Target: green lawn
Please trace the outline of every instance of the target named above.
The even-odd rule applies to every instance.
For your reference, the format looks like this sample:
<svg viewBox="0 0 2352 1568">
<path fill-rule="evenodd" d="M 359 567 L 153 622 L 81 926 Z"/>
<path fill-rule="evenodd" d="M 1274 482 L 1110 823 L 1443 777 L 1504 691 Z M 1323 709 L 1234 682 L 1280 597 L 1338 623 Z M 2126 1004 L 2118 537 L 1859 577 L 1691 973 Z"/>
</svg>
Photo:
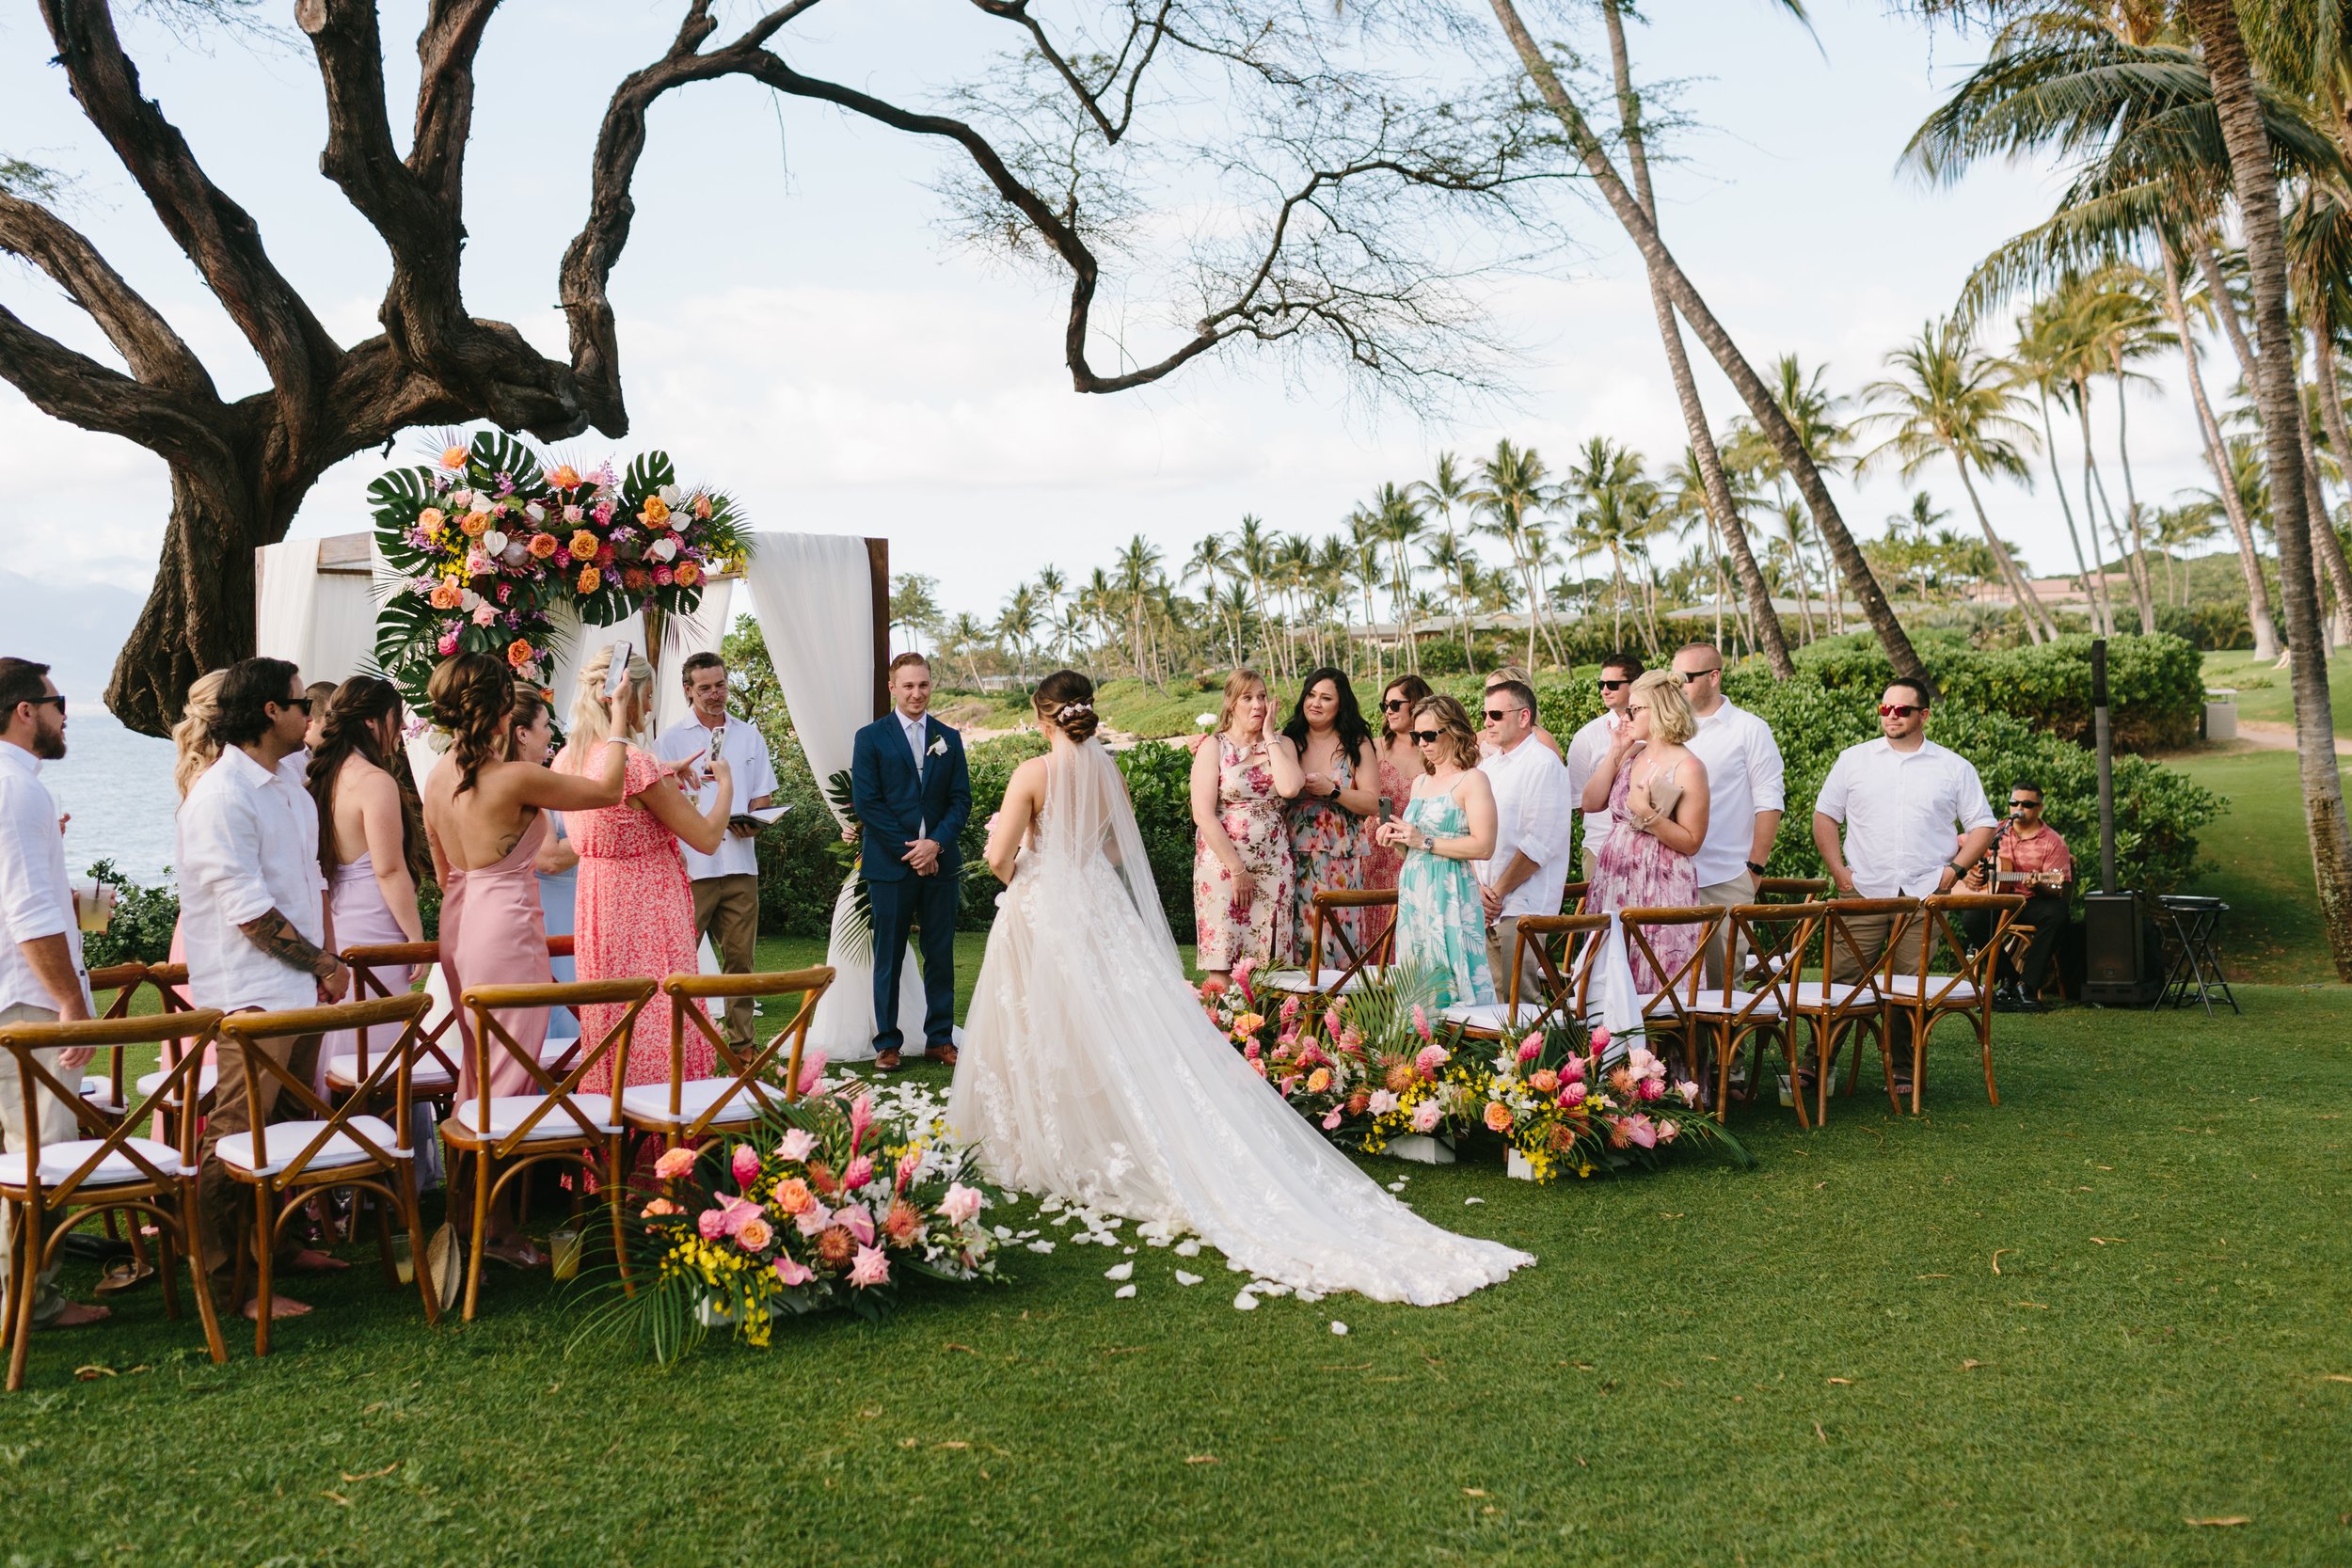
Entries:
<svg viewBox="0 0 2352 1568">
<path fill-rule="evenodd" d="M 2258 660 L 2248 651 L 2206 652 L 2202 657 L 2202 675 L 2207 687 L 2234 688 L 2238 692 L 2236 703 L 2240 719 L 2288 724 L 2294 723 L 2293 702 L 2288 672 L 2275 667 L 2275 660 Z M 2335 734 L 2352 737 L 2352 647 L 2336 651 L 2329 658 L 2329 685 Z"/>
<path fill-rule="evenodd" d="M 2229 810 L 2199 834 L 2200 858 L 2211 867 L 2185 890 L 2223 897 L 2232 907 L 2222 934 L 2225 972 L 2233 977 L 2279 982 L 2331 982 L 2333 966 L 2320 922 L 2295 752 L 2280 750 L 2185 755 L 2166 760 L 2229 800 Z M 2077 854 L 2091 865 L 2096 846 L 2076 846 Z"/>
<path fill-rule="evenodd" d="M 1180 1290 L 1168 1253 L 1140 1253 L 1136 1299 L 1113 1300 L 1103 1248 L 1015 1253 L 1006 1289 L 920 1294 L 886 1327 L 834 1318 L 788 1325 L 765 1354 L 721 1344 L 669 1374 L 566 1348 L 573 1315 L 543 1278 L 499 1275 L 477 1323 L 432 1330 L 364 1269 L 307 1291 L 322 1310 L 279 1331 L 277 1354 L 212 1367 L 150 1292 L 123 1302 L 116 1326 L 38 1339 L 28 1390 L 0 1399 L 9 1561 L 1009 1563 L 1389 1562 L 2329 1564 L 2352 1559 L 2352 1236 L 2350 998 L 2344 991 L 2249 988 L 2246 1022 L 2078 1011 L 1999 1022 L 2002 1107 L 1987 1107 L 1970 1046 L 1931 1059 L 1925 1118 L 1847 1101 L 1811 1136 L 1778 1111 L 1741 1121 L 1759 1170 L 1694 1164 L 1639 1179 L 1529 1188 L 1485 1163 L 1439 1169 L 1366 1162 L 1435 1220 L 1530 1248 L 1541 1265 L 1453 1307 L 1422 1311 L 1342 1298 L 1235 1312 L 1226 1273 Z"/>
</svg>

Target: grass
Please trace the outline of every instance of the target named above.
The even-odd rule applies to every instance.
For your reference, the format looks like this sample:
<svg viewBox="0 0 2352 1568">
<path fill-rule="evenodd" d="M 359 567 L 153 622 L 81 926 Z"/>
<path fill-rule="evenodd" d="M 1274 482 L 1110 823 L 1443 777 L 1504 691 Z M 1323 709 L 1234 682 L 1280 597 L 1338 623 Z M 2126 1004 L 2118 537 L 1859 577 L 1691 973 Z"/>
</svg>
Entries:
<svg viewBox="0 0 2352 1568">
<path fill-rule="evenodd" d="M 1188 676 L 1172 679 L 1167 691 L 1133 677 L 1107 678 L 1097 686 L 1094 703 L 1104 724 L 1146 738 L 1196 734 L 1198 714 L 1217 712 L 1222 701 L 1221 690 L 1199 690 Z M 989 729 L 1012 729 L 1033 721 L 1029 698 L 1022 691 L 980 693 L 943 690 L 935 699 L 936 708 L 959 723 L 976 722 Z M 1050 669 L 1034 670 L 1033 678 L 1041 678 Z"/>
<path fill-rule="evenodd" d="M 1140 1253 L 1136 1299 L 1114 1301 L 1098 1248 L 1019 1254 L 1004 1290 L 920 1294 L 886 1327 L 833 1318 L 789 1325 L 766 1354 L 720 1344 L 670 1374 L 566 1348 L 575 1315 L 543 1277 L 497 1276 L 477 1323 L 433 1330 L 363 1268 L 309 1292 L 322 1310 L 281 1330 L 274 1356 L 212 1367 L 150 1292 L 122 1301 L 117 1325 L 38 1340 L 28 1391 L 0 1399 L 11 1560 L 564 1563 L 650 1560 L 866 1563 L 1525 1562 L 1931 1564 L 2341 1563 L 2352 1556 L 2352 1349 L 2349 995 L 2249 987 L 2247 1023 L 2085 1011 L 1999 1022 L 2003 1106 L 1992 1110 L 1960 1037 L 1931 1059 L 1926 1117 L 1847 1101 L 1810 1136 L 1777 1111 L 1740 1121 L 1759 1170 L 1692 1164 L 1642 1179 L 1529 1188 L 1485 1162 L 1440 1169 L 1365 1162 L 1432 1219 L 1534 1250 L 1540 1266 L 1452 1307 L 1421 1311 L 1344 1298 L 1233 1311 L 1230 1275 L 1180 1290 L 1168 1253 Z"/>
<path fill-rule="evenodd" d="M 2221 936 L 2225 971 L 2231 977 L 2277 982 L 2320 982 L 2333 980 L 2333 964 L 2320 920 L 2295 752 L 2279 750 L 2193 753 L 2166 760 L 2229 800 L 2229 811 L 2201 832 L 2198 847 L 2208 869 L 2185 891 L 2220 896 L 2232 906 Z M 2086 864 L 2095 866 L 2095 846 L 2075 846 Z"/>
<path fill-rule="evenodd" d="M 2242 720 L 2293 725 L 2295 719 L 2289 672 L 2275 667 L 2275 660 L 2257 660 L 2249 651 L 2208 652 L 2202 656 L 2202 673 L 2206 686 L 2236 689 L 2238 716 Z M 2352 737 L 2352 646 L 2332 653 L 2328 668 L 2335 735 Z"/>
</svg>

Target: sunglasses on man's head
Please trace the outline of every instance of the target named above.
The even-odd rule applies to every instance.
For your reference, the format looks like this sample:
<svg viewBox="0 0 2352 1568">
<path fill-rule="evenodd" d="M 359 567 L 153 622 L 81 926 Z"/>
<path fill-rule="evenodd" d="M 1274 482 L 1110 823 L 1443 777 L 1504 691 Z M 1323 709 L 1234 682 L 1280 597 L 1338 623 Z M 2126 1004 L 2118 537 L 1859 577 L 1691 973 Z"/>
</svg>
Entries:
<svg viewBox="0 0 2352 1568">
<path fill-rule="evenodd" d="M 1883 718 L 1908 718 L 1924 710 L 1921 706 L 1911 705 L 1879 705 L 1878 712 Z"/>
<path fill-rule="evenodd" d="M 1436 743 L 1444 736 L 1442 731 L 1426 731 L 1417 729 L 1409 732 L 1411 740 L 1418 745 L 1431 745 Z"/>
<path fill-rule="evenodd" d="M 1616 679 L 1601 678 L 1597 681 L 1597 689 L 1605 692 L 1614 690 L 1631 684 L 1628 679 Z"/>
</svg>

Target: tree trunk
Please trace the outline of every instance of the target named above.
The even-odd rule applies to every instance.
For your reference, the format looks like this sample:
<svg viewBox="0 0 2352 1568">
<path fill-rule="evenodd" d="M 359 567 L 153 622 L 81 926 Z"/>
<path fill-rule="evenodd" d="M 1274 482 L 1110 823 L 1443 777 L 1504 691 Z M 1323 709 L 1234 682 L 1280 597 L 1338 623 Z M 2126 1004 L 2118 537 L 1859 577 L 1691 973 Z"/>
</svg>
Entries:
<svg viewBox="0 0 2352 1568">
<path fill-rule="evenodd" d="M 1922 675 L 1922 663 L 1797 435 L 1767 388 L 1667 248 L 1640 204 L 1619 178 L 1603 147 L 1509 0 L 1490 0 L 1499 22 L 1532 81 L 1566 133 L 1571 147 L 1642 255 L 1653 277 L 1662 281 L 1673 303 L 1728 377 L 1795 480 L 1826 543 L 1899 674 Z"/>
<path fill-rule="evenodd" d="M 2113 545 L 2126 569 L 2127 580 L 2131 580 L 2128 547 L 2104 484 L 2104 476 L 2096 463 L 2086 385 L 2078 391 L 2077 405 L 2085 449 L 2086 514 L 2095 546 L 2099 544 L 2099 520 L 2104 513 L 2109 543 Z M 2101 586 L 2106 601 L 2109 635 L 2114 635 L 2117 627 L 2112 593 L 2102 562 Z"/>
<path fill-rule="evenodd" d="M 2050 416 L 2047 390 L 2040 389 L 2038 399 L 2045 432 L 2045 451 L 2053 477 L 2054 488 L 2060 498 L 2062 515 L 2078 568 L 2078 580 L 2085 595 L 2085 603 L 2094 633 L 2104 635 L 2106 627 L 2100 602 L 2084 553 L 2056 450 L 2054 425 Z"/>
<path fill-rule="evenodd" d="M 2280 547 L 2297 734 L 2298 765 L 2323 919 L 2340 978 L 2352 982 L 2352 834 L 2347 834 L 2328 677 L 2312 576 L 2312 553 L 2301 456 L 2301 420 L 2287 306 L 2287 275 L 2276 172 L 2233 0 L 2187 0 L 2185 9 L 2200 42 L 2230 157 L 2248 257 L 2263 372 L 2256 382 L 2273 496 L 2274 533 Z"/>
<path fill-rule="evenodd" d="M 2160 240 L 2168 311 L 2180 337 L 2188 385 L 2202 434 L 2205 453 L 2231 528 L 2248 594 L 2249 621 L 2257 657 L 2275 660 L 2280 647 L 2258 546 L 2231 469 L 2225 443 L 2206 393 L 2194 338 L 2182 292 L 2178 261 L 2169 240 Z"/>
<path fill-rule="evenodd" d="M 2148 576 L 2140 508 L 2137 499 L 2135 479 L 2128 456 L 2127 390 L 2123 377 L 2123 369 L 2120 355 L 2114 357 L 2113 369 L 2117 383 L 2119 460 L 2122 470 L 2127 498 L 2127 517 L 2130 530 L 2130 548 L 2126 558 L 2141 625 L 2142 635 L 2153 635 L 2156 625 L 2153 585 Z"/>
<path fill-rule="evenodd" d="M 1710 529 L 1731 559 L 1770 667 L 1780 680 L 1793 678 L 1795 667 L 1763 576 L 1737 513 L 1666 287 L 1656 270 L 1645 266 L 1650 296 L 1676 391 L 1700 473 Z M 1638 97 L 1632 87 L 1620 0 L 1604 0 L 1602 10 L 1609 35 L 1615 87 L 1635 196 L 1644 214 L 1655 228 L 1657 216 Z M 1721 641 L 1720 600 L 1716 640 Z"/>
</svg>

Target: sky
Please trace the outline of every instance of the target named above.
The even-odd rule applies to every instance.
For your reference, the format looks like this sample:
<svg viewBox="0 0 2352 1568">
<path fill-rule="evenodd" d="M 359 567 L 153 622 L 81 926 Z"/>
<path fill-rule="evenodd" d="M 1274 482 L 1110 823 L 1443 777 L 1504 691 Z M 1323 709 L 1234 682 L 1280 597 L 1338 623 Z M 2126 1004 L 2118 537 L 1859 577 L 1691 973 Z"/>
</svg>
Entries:
<svg viewBox="0 0 2352 1568">
<path fill-rule="evenodd" d="M 1196 539 L 1255 513 L 1274 529 L 1325 534 L 1382 482 L 1423 478 L 1440 450 L 1471 457 L 1504 437 L 1537 447 L 1557 473 L 1587 436 L 1606 434 L 1665 466 L 1686 443 L 1637 257 L 1604 209 L 1573 189 L 1553 197 L 1571 246 L 1494 288 L 1491 328 L 1518 349 L 1516 397 L 1424 416 L 1375 409 L 1337 372 L 1291 377 L 1262 356 L 1232 350 L 1142 391 L 1082 397 L 1059 361 L 1064 286 L 974 254 L 945 234 L 936 150 L 736 81 L 675 93 L 654 112 L 632 240 L 612 283 L 632 430 L 617 442 L 591 433 L 562 449 L 573 460 L 666 448 L 685 477 L 733 490 L 758 527 L 887 535 L 895 569 L 934 577 L 944 608 L 990 615 L 1016 584 L 1048 562 L 1079 578 L 1140 532 L 1176 566 Z M 1845 394 L 1882 373 L 1882 356 L 1949 304 L 1976 260 L 2050 211 L 2058 184 L 2048 169 L 1982 168 L 1955 188 L 1928 188 L 1895 166 L 1904 139 L 1979 48 L 1861 0 L 1815 0 L 1811 34 L 1760 0 L 1660 0 L 1630 40 L 1640 79 L 1677 82 L 1692 128 L 1658 174 L 1663 232 L 1710 305 L 1758 368 L 1791 351 Z M 562 355 L 555 266 L 583 211 L 596 122 L 621 71 L 657 56 L 675 24 L 674 5 L 577 0 L 501 11 L 485 39 L 467 194 L 469 306 Z M 271 253 L 343 342 L 370 336 L 388 265 L 379 241 L 316 169 L 325 111 L 310 51 L 182 40 L 135 19 L 124 24 L 144 80 L 215 180 L 254 214 Z M 67 214 L 189 340 L 231 396 L 260 388 L 260 367 L 68 95 L 28 7 L 0 21 L 0 150 L 70 175 Z M 0 384 L 0 521 L 47 573 L 145 591 L 168 512 L 165 465 L 138 447 L 54 422 Z M 793 29 L 795 56 L 850 82 L 914 96 L 959 68 L 978 37 L 952 0 L 838 0 Z M 2140 496 L 2155 503 L 2209 482 L 2170 361 L 2129 410 Z M 364 452 L 327 473 L 295 520 L 299 536 L 365 530 L 365 485 L 384 467 L 419 460 L 422 434 L 385 456 Z M 2056 499 L 2046 483 L 1988 490 L 1996 527 L 2044 574 L 2071 565 Z M 35 272 L 0 263 L 0 303 L 86 352 L 110 358 L 103 339 Z M 1914 487 L 1892 469 L 1834 487 L 1856 534 L 1876 537 Z M 383 6 L 395 105 L 411 100 L 417 3 Z M 1719 428 L 1740 409 L 1694 341 L 1708 411 Z M 1941 465 L 1917 479 L 1966 527 L 1958 481 Z M 1140 341 L 1169 341 L 1146 298 L 1130 309 Z M 1505 46 L 1491 33 L 1467 45 L 1498 72 Z"/>
</svg>

